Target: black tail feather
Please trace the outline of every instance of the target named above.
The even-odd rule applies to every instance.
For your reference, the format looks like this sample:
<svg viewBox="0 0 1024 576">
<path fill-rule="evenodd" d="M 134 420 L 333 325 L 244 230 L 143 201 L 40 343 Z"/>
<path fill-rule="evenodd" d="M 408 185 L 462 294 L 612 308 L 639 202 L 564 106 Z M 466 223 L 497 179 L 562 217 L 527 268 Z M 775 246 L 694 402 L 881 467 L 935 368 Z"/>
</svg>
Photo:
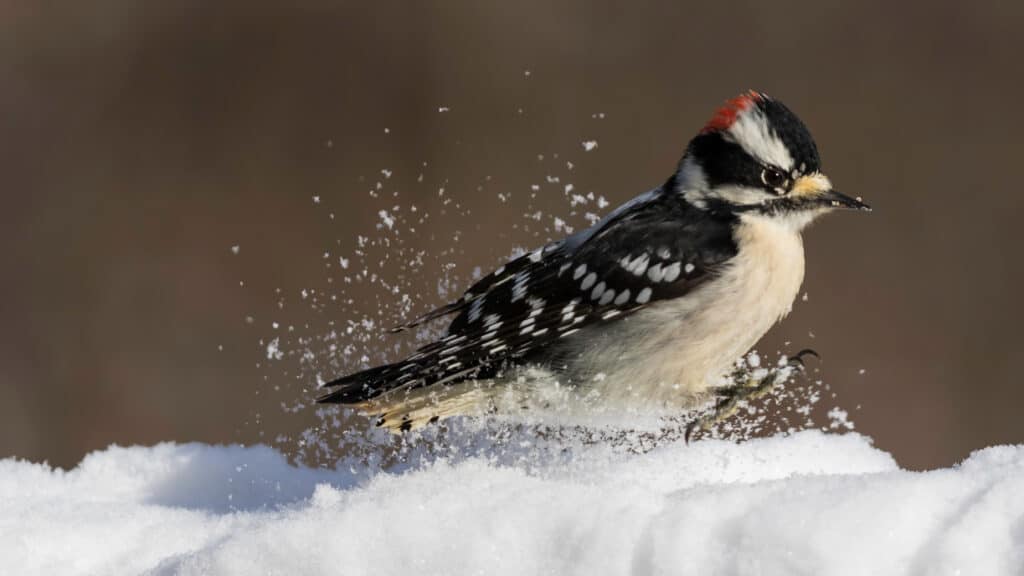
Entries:
<svg viewBox="0 0 1024 576">
<path fill-rule="evenodd" d="M 316 399 L 316 403 L 329 403 L 352 404 L 366 401 L 380 395 L 389 388 L 388 384 L 394 380 L 394 376 L 400 371 L 400 363 L 376 367 L 349 375 L 327 383 L 322 387 L 329 390 Z"/>
</svg>

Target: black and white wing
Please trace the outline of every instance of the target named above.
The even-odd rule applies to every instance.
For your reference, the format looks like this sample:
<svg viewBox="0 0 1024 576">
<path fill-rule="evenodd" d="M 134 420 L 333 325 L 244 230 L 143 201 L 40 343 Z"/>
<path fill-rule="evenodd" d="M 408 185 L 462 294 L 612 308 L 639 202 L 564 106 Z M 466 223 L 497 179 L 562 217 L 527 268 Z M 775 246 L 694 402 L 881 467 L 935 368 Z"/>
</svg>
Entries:
<svg viewBox="0 0 1024 576">
<path fill-rule="evenodd" d="M 658 302 L 683 296 L 715 275 L 722 265 L 737 253 L 732 234 L 733 216 L 694 208 L 678 196 L 656 190 L 612 213 L 595 227 L 516 258 L 476 283 L 457 301 L 431 312 L 400 329 L 455 313 L 445 337 L 423 347 L 406 360 L 357 373 L 326 384 L 329 390 L 317 402 L 360 403 L 392 391 L 453 384 L 468 379 L 493 377 L 508 366 L 543 359 L 543 351 L 563 338 L 571 338 L 579 331 L 596 330 Z"/>
</svg>

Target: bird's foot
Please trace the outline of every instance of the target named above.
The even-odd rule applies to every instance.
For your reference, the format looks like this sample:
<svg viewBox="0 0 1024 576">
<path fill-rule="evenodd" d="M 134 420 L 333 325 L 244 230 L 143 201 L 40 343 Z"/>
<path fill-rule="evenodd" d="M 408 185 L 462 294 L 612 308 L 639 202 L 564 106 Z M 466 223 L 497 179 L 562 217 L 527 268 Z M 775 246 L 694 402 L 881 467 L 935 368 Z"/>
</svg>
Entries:
<svg viewBox="0 0 1024 576">
<path fill-rule="evenodd" d="M 716 392 L 719 398 L 712 412 L 704 415 L 689 424 L 685 430 L 684 441 L 688 444 L 694 433 L 703 433 L 736 414 L 745 402 L 757 400 L 771 393 L 774 388 L 788 379 L 793 370 L 803 371 L 805 367 L 804 360 L 805 356 L 821 357 L 813 350 L 805 348 L 789 359 L 785 365 L 769 370 L 762 374 L 753 374 L 748 371 L 741 372 L 735 378 L 736 384 L 718 389 Z"/>
</svg>

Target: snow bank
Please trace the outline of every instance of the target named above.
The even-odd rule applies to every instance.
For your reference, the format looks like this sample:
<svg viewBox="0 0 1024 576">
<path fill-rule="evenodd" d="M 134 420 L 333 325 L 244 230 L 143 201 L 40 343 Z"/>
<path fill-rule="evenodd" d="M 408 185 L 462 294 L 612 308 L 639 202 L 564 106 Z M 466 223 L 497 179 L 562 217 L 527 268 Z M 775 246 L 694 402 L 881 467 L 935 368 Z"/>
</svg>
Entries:
<svg viewBox="0 0 1024 576">
<path fill-rule="evenodd" d="M 959 467 L 923 473 L 905 472 L 862 436 L 804 433 L 737 444 L 714 440 L 664 446 L 642 455 L 592 448 L 559 463 L 527 469 L 484 458 L 432 462 L 403 472 L 358 480 L 352 472 L 294 468 L 272 449 L 163 444 L 153 447 L 112 448 L 89 455 L 70 472 L 12 459 L 0 461 L 0 574 L 517 574 L 1019 574 L 1024 572 L 1024 447 L 994 447 L 977 452 Z"/>
</svg>

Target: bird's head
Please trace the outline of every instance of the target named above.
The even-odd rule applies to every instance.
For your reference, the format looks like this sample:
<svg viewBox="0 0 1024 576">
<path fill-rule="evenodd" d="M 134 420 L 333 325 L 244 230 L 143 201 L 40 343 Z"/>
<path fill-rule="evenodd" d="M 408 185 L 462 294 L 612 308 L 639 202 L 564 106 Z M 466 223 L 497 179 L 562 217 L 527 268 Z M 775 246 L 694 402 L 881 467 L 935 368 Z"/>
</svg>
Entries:
<svg viewBox="0 0 1024 576">
<path fill-rule="evenodd" d="M 786 106 L 762 93 L 750 91 L 728 101 L 716 113 L 689 145 L 674 179 L 676 189 L 691 203 L 699 207 L 722 209 L 738 214 L 760 215 L 801 229 L 819 215 L 834 209 L 871 210 L 863 201 L 834 191 L 829 179 L 821 172 L 818 151 L 811 135 L 803 123 Z"/>
</svg>

